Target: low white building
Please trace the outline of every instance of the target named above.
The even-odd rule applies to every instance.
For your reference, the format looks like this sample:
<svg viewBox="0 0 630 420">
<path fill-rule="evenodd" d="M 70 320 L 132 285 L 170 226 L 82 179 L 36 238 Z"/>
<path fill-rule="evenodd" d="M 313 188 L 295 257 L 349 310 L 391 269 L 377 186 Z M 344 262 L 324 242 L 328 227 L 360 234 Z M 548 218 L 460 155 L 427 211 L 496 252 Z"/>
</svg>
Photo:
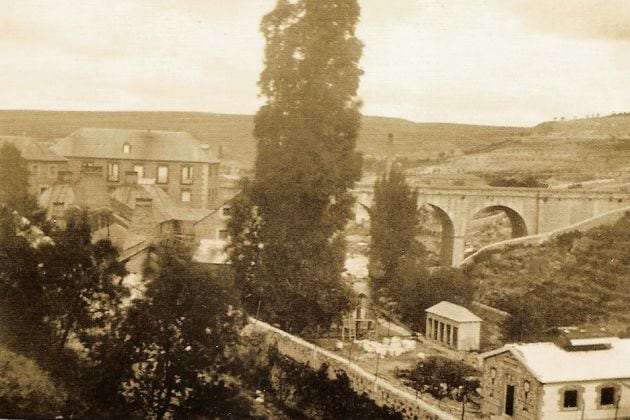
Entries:
<svg viewBox="0 0 630 420">
<path fill-rule="evenodd" d="M 551 419 L 555 420 L 572 419 L 630 419 L 630 339 L 609 338 L 575 339 L 563 346 L 551 343 L 509 344 L 499 349 L 482 354 L 483 370 L 481 385 L 483 398 L 481 409 L 483 418 L 512 419 Z"/>
<path fill-rule="evenodd" d="M 480 347 L 481 319 L 465 307 L 445 301 L 443 301 L 426 309 L 426 337 L 431 340 L 444 346 L 459 350 L 466 351 L 479 350 Z"/>
</svg>

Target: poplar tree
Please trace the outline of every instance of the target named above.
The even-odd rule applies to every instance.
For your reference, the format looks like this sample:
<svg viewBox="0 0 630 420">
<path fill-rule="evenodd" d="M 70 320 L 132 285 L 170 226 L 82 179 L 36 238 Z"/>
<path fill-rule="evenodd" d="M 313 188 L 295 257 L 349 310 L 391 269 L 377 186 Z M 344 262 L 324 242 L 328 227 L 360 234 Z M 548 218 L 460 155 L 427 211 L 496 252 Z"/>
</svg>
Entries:
<svg viewBox="0 0 630 420">
<path fill-rule="evenodd" d="M 370 234 L 371 238 L 370 253 L 370 275 L 376 287 L 382 286 L 392 289 L 399 289 L 401 279 L 407 274 L 402 271 L 416 271 L 420 269 L 420 263 L 425 255 L 425 250 L 423 246 L 416 238 L 420 230 L 421 214 L 417 206 L 418 194 L 407 184 L 404 174 L 393 167 L 389 172 L 377 181 L 374 188 L 374 203 L 370 213 Z"/>
<path fill-rule="evenodd" d="M 307 326 L 325 325 L 348 306 L 348 298 L 340 277 L 344 265 L 345 243 L 341 233 L 350 217 L 353 200 L 349 190 L 360 177 L 361 156 L 354 150 L 360 123 L 360 101 L 356 94 L 362 72 L 358 65 L 363 46 L 354 33 L 360 12 L 357 0 L 279 0 L 274 10 L 262 18 L 261 29 L 266 41 L 265 66 L 259 81 L 260 91 L 267 101 L 256 114 L 254 134 L 258 141 L 255 177 L 247 200 L 246 219 L 233 220 L 229 231 L 232 236 L 231 257 L 236 269 L 236 277 L 244 290 L 245 305 L 251 312 L 259 309 L 266 319 L 281 323 L 288 328 L 300 330 Z M 253 246 L 257 252 L 246 251 Z"/>
</svg>

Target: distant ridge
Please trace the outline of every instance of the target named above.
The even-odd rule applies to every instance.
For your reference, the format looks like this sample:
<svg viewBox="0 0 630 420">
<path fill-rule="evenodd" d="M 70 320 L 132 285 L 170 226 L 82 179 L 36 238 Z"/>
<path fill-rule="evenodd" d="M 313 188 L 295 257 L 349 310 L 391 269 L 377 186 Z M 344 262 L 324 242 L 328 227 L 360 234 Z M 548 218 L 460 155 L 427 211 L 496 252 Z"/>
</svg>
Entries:
<svg viewBox="0 0 630 420">
<path fill-rule="evenodd" d="M 253 115 L 222 114 L 199 112 L 137 111 L 56 111 L 34 110 L 0 110 L 0 135 L 26 135 L 34 138 L 48 141 L 64 137 L 82 127 L 153 129 L 157 130 L 186 131 L 212 147 L 216 151 L 221 148 L 225 158 L 240 161 L 249 166 L 255 160 L 256 142 L 253 136 Z M 396 154 L 414 159 L 434 158 L 442 154 L 457 154 L 481 148 L 515 137 L 529 134 L 531 129 L 518 127 L 502 127 L 447 123 L 416 123 L 404 119 L 372 116 L 364 116 L 356 148 L 368 156 L 381 157 L 387 153 L 387 135 L 391 132 L 394 136 Z"/>
</svg>

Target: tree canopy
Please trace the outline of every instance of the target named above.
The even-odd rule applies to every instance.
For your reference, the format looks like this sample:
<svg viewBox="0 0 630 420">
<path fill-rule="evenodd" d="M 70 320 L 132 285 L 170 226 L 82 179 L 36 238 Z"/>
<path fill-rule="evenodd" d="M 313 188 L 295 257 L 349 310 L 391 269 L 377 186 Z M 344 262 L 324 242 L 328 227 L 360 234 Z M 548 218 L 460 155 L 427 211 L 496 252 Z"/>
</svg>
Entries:
<svg viewBox="0 0 630 420">
<path fill-rule="evenodd" d="M 0 147 L 0 181 L 0 205 L 4 205 L 13 210 L 17 211 L 30 219 L 36 217 L 38 221 L 42 221 L 43 214 L 39 210 L 37 203 L 36 198 L 29 193 L 29 171 L 26 160 L 22 156 L 20 151 L 12 143 L 3 143 Z"/>
<path fill-rule="evenodd" d="M 261 30 L 266 40 L 265 65 L 259 83 L 261 93 L 267 100 L 255 117 L 255 135 L 258 141 L 255 178 L 241 203 L 249 206 L 241 220 L 233 219 L 231 257 L 237 274 L 237 283 L 243 285 L 246 309 L 256 311 L 260 302 L 261 312 L 270 321 L 283 323 L 291 329 L 300 330 L 309 325 L 327 324 L 349 304 L 340 277 L 344 261 L 344 241 L 341 233 L 350 216 L 353 199 L 348 191 L 360 177 L 361 157 L 354 149 L 360 122 L 360 102 L 356 94 L 362 70 L 357 66 L 363 46 L 354 34 L 359 15 L 357 0 L 300 0 L 293 2 L 279 0 L 275 9 L 262 19 Z"/>
<path fill-rule="evenodd" d="M 374 187 L 374 203 L 370 211 L 370 234 L 371 238 L 370 251 L 370 274 L 373 279 L 379 280 L 385 285 L 392 282 L 396 283 L 400 275 L 399 268 L 405 259 L 408 262 L 420 263 L 426 252 L 423 246 L 416 238 L 419 233 L 421 219 L 417 204 L 418 194 L 407 184 L 404 174 L 394 167 L 377 181 Z"/>
</svg>

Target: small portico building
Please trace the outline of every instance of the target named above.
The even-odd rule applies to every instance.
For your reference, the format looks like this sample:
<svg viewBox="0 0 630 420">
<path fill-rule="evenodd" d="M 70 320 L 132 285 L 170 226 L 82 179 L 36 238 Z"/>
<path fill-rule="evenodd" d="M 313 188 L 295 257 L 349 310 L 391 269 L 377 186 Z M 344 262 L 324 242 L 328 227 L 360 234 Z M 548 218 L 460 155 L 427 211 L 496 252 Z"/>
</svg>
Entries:
<svg viewBox="0 0 630 420">
<path fill-rule="evenodd" d="M 443 301 L 426 309 L 426 338 L 443 346 L 462 351 L 470 351 L 479 350 L 480 346 L 480 335 L 482 319 L 477 316 L 465 307 L 447 301 Z"/>
</svg>

